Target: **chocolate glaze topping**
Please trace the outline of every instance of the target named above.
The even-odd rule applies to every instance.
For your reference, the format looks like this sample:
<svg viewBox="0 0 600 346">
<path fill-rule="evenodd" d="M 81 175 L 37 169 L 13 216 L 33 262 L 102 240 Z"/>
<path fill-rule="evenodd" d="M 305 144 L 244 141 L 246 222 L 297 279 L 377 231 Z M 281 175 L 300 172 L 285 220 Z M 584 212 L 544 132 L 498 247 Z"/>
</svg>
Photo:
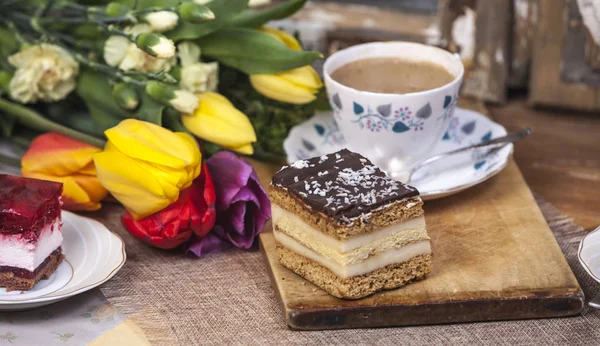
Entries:
<svg viewBox="0 0 600 346">
<path fill-rule="evenodd" d="M 413 187 L 389 178 L 367 159 L 359 154 L 344 149 L 336 153 L 299 161 L 284 167 L 273 176 L 272 183 L 275 187 L 287 189 L 290 193 L 314 209 L 342 222 L 361 216 L 373 210 L 403 199 L 418 196 L 419 192 Z"/>
</svg>

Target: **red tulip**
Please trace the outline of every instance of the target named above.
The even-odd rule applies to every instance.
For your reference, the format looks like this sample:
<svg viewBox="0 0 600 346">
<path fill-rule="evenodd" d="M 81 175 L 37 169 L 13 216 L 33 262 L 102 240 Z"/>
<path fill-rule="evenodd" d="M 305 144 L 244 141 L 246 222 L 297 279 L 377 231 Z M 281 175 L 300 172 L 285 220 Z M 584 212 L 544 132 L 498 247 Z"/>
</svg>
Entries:
<svg viewBox="0 0 600 346">
<path fill-rule="evenodd" d="M 213 182 L 206 164 L 203 164 L 200 175 L 195 179 L 190 187 L 181 191 L 178 200 L 162 210 L 145 218 L 136 221 L 127 210 L 122 217 L 122 221 L 126 229 L 135 237 L 149 244 L 162 249 L 172 249 L 188 241 L 193 234 L 197 237 L 203 237 L 211 230 L 214 225 L 216 217 L 215 204 L 216 197 Z"/>
</svg>

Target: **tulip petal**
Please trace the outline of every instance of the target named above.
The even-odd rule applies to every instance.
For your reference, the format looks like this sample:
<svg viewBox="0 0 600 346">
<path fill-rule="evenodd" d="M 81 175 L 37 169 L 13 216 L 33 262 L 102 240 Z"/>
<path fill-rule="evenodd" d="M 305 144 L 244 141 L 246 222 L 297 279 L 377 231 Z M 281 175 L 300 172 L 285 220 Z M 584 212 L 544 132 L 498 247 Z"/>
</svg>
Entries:
<svg viewBox="0 0 600 346">
<path fill-rule="evenodd" d="M 314 89 L 315 94 L 323 85 L 316 71 L 310 66 L 304 66 L 299 68 L 294 69 L 278 74 L 283 78 L 293 83 L 298 86 L 303 87 L 310 89 Z"/>
<path fill-rule="evenodd" d="M 284 102 L 296 104 L 305 104 L 314 101 L 316 98 L 315 94 L 317 90 L 310 88 L 302 87 L 297 85 L 291 81 L 281 76 L 282 73 L 278 74 L 266 74 L 250 75 L 250 82 L 253 88 L 265 96 L 272 99 Z"/>
<path fill-rule="evenodd" d="M 182 169 L 191 164 L 195 166 L 199 149 L 190 150 L 189 141 L 183 140 L 181 136 L 160 126 L 150 123 L 133 119 L 126 119 L 114 127 L 104 132 L 111 143 L 120 151 L 127 156 L 136 159 L 158 164 L 169 167 Z"/>
<path fill-rule="evenodd" d="M 231 150 L 244 155 L 251 155 L 254 153 L 254 149 L 252 145 L 251 144 L 247 144 L 239 147 L 226 147 L 226 149 Z"/>
<path fill-rule="evenodd" d="M 174 197 L 172 193 L 166 192 L 163 186 L 157 180 L 152 172 L 147 170 L 147 166 L 142 165 L 137 161 L 116 150 L 111 150 L 94 155 L 98 178 L 103 185 L 107 188 L 116 199 L 120 201 L 133 216 L 136 220 L 154 213 L 161 210 L 166 207 L 177 199 L 179 193 Z"/>
<path fill-rule="evenodd" d="M 295 50 L 302 50 L 300 43 L 291 35 L 281 30 L 280 30 L 266 26 L 262 26 L 259 30 L 270 35 L 283 43 L 289 48 Z"/>
<path fill-rule="evenodd" d="M 211 232 L 195 242 L 188 248 L 187 253 L 191 253 L 199 257 L 210 253 L 217 252 L 227 249 L 232 247 L 232 245 Z M 215 226 L 215 230 L 218 226 Z"/>
<path fill-rule="evenodd" d="M 46 133 L 35 138 L 32 142 L 29 149 L 23 157 L 21 162 L 23 170 L 27 172 L 35 172 L 42 173 L 54 176 L 67 176 L 85 169 L 85 173 L 94 175 L 93 164 L 90 168 L 93 154 L 101 151 L 101 149 L 80 141 L 55 133 Z"/>
<path fill-rule="evenodd" d="M 194 114 L 186 114 L 182 116 L 182 121 L 184 126 L 198 137 L 225 147 L 239 147 L 256 141 L 256 135 L 253 127 L 247 116 L 238 110 L 224 97 L 217 93 L 208 92 L 199 95 L 199 105 Z"/>
</svg>

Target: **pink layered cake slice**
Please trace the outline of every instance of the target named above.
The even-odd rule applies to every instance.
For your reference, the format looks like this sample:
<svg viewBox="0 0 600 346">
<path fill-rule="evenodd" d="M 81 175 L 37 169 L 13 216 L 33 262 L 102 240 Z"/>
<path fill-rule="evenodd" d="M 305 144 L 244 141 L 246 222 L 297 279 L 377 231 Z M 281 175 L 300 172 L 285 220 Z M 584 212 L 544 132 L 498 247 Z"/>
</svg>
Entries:
<svg viewBox="0 0 600 346">
<path fill-rule="evenodd" d="M 63 258 L 61 248 L 63 240 L 61 228 L 61 202 L 62 184 L 54 182 L 0 174 L 0 287 L 5 287 L 7 291 L 16 290 L 30 290 L 39 280 L 49 278 L 61 262 Z"/>
</svg>

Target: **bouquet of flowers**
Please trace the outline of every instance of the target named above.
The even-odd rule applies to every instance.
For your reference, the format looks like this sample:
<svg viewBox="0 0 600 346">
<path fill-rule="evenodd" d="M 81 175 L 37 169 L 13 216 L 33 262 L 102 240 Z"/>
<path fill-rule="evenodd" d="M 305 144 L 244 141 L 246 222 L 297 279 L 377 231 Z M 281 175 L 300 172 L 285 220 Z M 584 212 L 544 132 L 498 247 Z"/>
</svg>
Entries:
<svg viewBox="0 0 600 346">
<path fill-rule="evenodd" d="M 305 0 L 292 0 L 261 10 L 247 9 L 249 0 L 120 0 L 109 2 L 98 0 L 0 0 L 0 135 L 29 147 L 21 162 L 23 176 L 63 182 L 64 207 L 73 210 L 97 210 L 108 193 L 124 205 L 123 223 L 132 235 L 160 248 L 185 247 L 186 251 L 199 255 L 231 246 L 248 248 L 270 215 L 269 201 L 251 166 L 233 153 L 282 160 L 282 141 L 290 127 L 308 117 L 317 106 L 322 83 L 310 64 L 321 56 L 319 52 L 303 51 L 296 37 L 265 25 L 268 21 L 288 17 L 304 6 Z"/>
</svg>

